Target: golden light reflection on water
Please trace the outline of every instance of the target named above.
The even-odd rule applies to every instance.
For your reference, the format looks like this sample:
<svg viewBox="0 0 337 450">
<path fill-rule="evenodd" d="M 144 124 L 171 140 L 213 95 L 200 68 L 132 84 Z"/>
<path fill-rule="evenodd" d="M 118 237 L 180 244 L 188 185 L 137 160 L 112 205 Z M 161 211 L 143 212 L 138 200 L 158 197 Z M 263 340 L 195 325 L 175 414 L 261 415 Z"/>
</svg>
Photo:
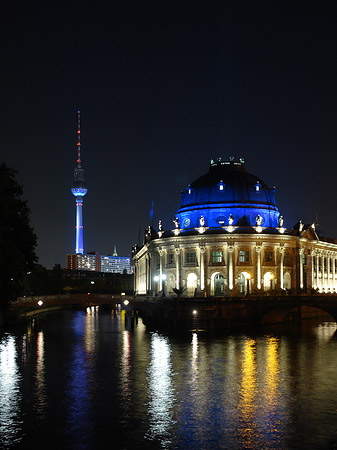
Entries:
<svg viewBox="0 0 337 450">
<path fill-rule="evenodd" d="M 266 369 L 265 373 L 266 383 L 266 387 L 265 394 L 267 403 L 270 408 L 273 408 L 278 402 L 279 375 L 279 356 L 278 352 L 279 344 L 278 339 L 273 337 L 268 338 L 266 353 Z"/>
<path fill-rule="evenodd" d="M 283 412 L 280 395 L 280 373 L 279 350 L 279 339 L 274 337 L 265 337 L 264 342 L 258 343 L 253 339 L 247 339 L 244 344 L 242 353 L 241 379 L 239 408 L 240 416 L 240 441 L 245 444 L 245 448 L 258 448 L 262 445 L 266 448 L 273 448 L 273 442 L 277 442 L 282 424 L 280 418 Z M 260 349 L 257 357 L 256 348 Z"/>
<path fill-rule="evenodd" d="M 132 406 L 127 402 L 131 400 L 132 389 L 131 388 L 131 352 L 130 335 L 129 331 L 124 330 L 122 333 L 121 347 L 122 345 L 121 354 L 121 390 L 122 396 L 124 400 L 124 407 L 128 409 Z"/>
<path fill-rule="evenodd" d="M 256 346 L 256 341 L 253 339 L 247 339 L 244 343 L 242 354 L 241 379 L 240 393 L 239 412 L 240 417 L 239 434 L 242 441 L 246 443 L 247 448 L 254 448 L 257 430 L 256 419 Z"/>
</svg>

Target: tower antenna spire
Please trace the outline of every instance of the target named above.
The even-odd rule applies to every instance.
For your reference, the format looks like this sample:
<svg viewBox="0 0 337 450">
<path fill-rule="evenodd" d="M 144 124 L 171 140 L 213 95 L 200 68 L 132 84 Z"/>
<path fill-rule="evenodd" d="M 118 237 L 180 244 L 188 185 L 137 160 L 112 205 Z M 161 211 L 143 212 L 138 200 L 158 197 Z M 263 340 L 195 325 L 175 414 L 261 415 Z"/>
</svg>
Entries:
<svg viewBox="0 0 337 450">
<path fill-rule="evenodd" d="M 81 165 L 81 131 L 80 112 L 78 109 L 77 114 L 77 126 L 78 124 L 77 131 L 77 165 L 80 169 Z"/>
<path fill-rule="evenodd" d="M 80 127 L 80 111 L 77 111 L 77 164 L 74 170 L 74 181 L 71 190 L 76 199 L 76 223 L 75 227 L 76 233 L 76 245 L 75 250 L 76 254 L 84 254 L 83 243 L 83 220 L 82 216 L 83 198 L 86 195 L 87 191 L 84 180 L 84 170 L 81 166 L 81 150 Z"/>
</svg>

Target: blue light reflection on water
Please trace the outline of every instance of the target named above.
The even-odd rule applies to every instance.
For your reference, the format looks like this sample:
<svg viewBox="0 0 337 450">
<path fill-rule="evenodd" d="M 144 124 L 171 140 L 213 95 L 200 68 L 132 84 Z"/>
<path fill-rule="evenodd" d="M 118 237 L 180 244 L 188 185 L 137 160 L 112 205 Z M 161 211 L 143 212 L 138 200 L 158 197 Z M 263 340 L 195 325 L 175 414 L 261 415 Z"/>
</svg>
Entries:
<svg viewBox="0 0 337 450">
<path fill-rule="evenodd" d="M 306 326 L 287 332 L 271 332 L 255 335 L 239 335 L 210 336 L 193 333 L 180 337 L 147 331 L 141 321 L 133 329 L 125 316 L 92 310 L 88 312 L 65 312 L 51 315 L 37 329 L 23 333 L 3 334 L 0 338 L 0 448 L 44 448 L 51 443 L 65 449 L 104 449 L 108 439 L 115 449 L 242 449 L 335 448 L 337 441 L 336 359 L 337 355 L 336 324 L 331 322 Z"/>
</svg>

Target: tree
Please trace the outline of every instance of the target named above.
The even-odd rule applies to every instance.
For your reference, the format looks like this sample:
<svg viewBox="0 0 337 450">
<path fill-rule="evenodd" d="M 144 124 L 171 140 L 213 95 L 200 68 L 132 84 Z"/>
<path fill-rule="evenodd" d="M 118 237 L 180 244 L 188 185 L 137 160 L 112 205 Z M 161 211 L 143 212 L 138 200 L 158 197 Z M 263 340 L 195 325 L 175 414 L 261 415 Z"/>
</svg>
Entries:
<svg viewBox="0 0 337 450">
<path fill-rule="evenodd" d="M 22 186 L 16 181 L 16 176 L 17 172 L 3 163 L 0 166 L 0 308 L 5 309 L 11 301 L 15 300 L 21 292 L 26 274 L 32 271 L 37 258 L 35 251 L 37 243 L 37 238 L 30 224 L 30 212 L 27 201 L 22 200 L 23 190 Z"/>
</svg>

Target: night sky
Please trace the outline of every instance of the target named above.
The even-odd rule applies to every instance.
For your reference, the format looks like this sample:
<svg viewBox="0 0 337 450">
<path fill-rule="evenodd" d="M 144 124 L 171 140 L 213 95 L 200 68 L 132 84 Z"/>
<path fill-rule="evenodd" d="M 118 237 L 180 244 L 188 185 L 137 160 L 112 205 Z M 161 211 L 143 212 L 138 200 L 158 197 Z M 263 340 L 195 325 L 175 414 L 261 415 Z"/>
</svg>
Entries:
<svg viewBox="0 0 337 450">
<path fill-rule="evenodd" d="M 154 201 L 154 226 L 161 218 L 165 229 L 173 228 L 172 221 L 180 202 L 180 191 L 208 170 L 210 158 L 244 157 L 246 170 L 258 176 L 271 187 L 276 186 L 276 202 L 287 226 L 292 227 L 300 218 L 305 223 L 312 223 L 317 215 L 320 228 L 329 235 L 337 238 L 337 212 L 335 197 L 337 154 L 337 40 L 335 2 L 213 1 L 113 1 L 108 8 L 97 3 L 74 6 L 65 9 L 49 6 L 39 8 L 30 3 L 26 7 L 3 11 L 0 30 L 1 46 L 0 160 L 16 169 L 31 211 L 31 222 L 38 239 L 37 253 L 41 264 L 50 269 L 57 263 L 66 266 L 66 254 L 75 251 L 75 199 L 70 191 L 76 159 L 77 109 L 82 113 L 82 160 L 88 192 L 84 200 L 84 249 L 112 255 L 114 244 L 120 256 L 130 255 L 131 248 L 150 221 L 149 212 Z"/>
</svg>

